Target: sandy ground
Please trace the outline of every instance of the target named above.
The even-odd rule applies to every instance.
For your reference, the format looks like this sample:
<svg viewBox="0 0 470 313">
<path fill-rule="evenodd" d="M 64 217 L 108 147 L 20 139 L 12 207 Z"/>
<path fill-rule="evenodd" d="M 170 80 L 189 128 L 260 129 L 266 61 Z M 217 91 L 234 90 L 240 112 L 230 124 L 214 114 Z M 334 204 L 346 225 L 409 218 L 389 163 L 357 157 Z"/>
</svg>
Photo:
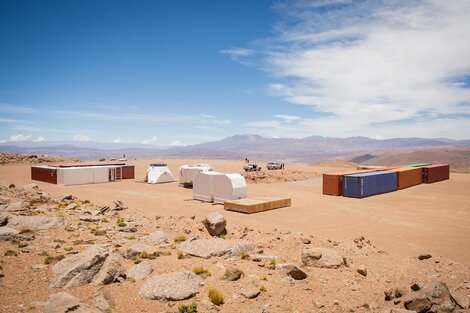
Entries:
<svg viewBox="0 0 470 313">
<path fill-rule="evenodd" d="M 199 220 L 212 211 L 223 212 L 227 219 L 238 224 L 268 231 L 279 229 L 329 238 L 336 240 L 349 240 L 356 237 L 363 236 L 385 251 L 408 257 L 424 253 L 429 253 L 435 256 L 442 256 L 466 265 L 470 265 L 470 183 L 470 175 L 453 173 L 450 180 L 433 184 L 417 186 L 396 192 L 363 199 L 355 199 L 322 195 L 320 174 L 324 172 L 341 171 L 341 168 L 316 167 L 287 164 L 284 174 L 294 171 L 305 172 L 310 178 L 304 181 L 290 182 L 248 184 L 248 197 L 271 196 L 291 197 L 292 207 L 248 215 L 234 212 L 224 211 L 223 205 L 214 205 L 192 200 L 192 190 L 180 187 L 177 182 L 157 185 L 152 185 L 136 182 L 144 177 L 148 164 L 152 161 L 138 160 L 130 162 L 136 166 L 136 179 L 119 182 L 95 185 L 64 186 L 38 182 L 39 187 L 53 195 L 72 194 L 82 199 L 87 199 L 99 205 L 110 205 L 113 200 L 122 200 L 137 216 L 172 215 L 189 216 L 194 214 Z M 177 179 L 178 169 L 181 164 L 202 162 L 215 164 L 217 170 L 228 173 L 240 172 L 243 165 L 242 161 L 198 160 L 169 160 L 168 165 Z M 0 179 L 20 185 L 30 182 L 30 166 L 21 164 L 0 166 Z M 280 170 L 277 175 L 284 175 Z M 315 174 L 319 177 L 311 179 Z"/>
</svg>

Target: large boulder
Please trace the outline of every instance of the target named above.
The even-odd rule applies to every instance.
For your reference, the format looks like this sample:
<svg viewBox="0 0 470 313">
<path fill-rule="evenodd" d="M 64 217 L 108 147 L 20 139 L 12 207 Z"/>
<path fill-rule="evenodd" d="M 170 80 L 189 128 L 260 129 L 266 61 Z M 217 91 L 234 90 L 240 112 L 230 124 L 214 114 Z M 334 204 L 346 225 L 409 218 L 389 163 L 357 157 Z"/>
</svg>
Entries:
<svg viewBox="0 0 470 313">
<path fill-rule="evenodd" d="M 206 228 L 211 236 L 219 236 L 225 234 L 226 234 L 226 222 L 225 218 L 222 214 L 218 212 L 216 212 L 209 214 L 203 221 L 203 223 Z"/>
<path fill-rule="evenodd" d="M 140 280 L 151 274 L 153 272 L 153 268 L 150 262 L 148 261 L 144 261 L 130 268 L 127 272 L 127 278 L 136 280 Z"/>
<path fill-rule="evenodd" d="M 43 312 L 46 313 L 67 313 L 71 312 L 78 313 L 99 313 L 102 312 L 85 304 L 75 297 L 66 292 L 62 292 L 50 295 L 48 301 L 44 307 Z"/>
<path fill-rule="evenodd" d="M 122 259 L 121 255 L 113 254 L 108 256 L 97 274 L 93 279 L 93 283 L 96 285 L 103 285 L 110 284 L 117 281 L 121 277 L 125 277 L 125 270 L 121 263 Z"/>
<path fill-rule="evenodd" d="M 195 274 L 187 271 L 183 272 L 176 272 L 163 274 L 154 276 L 145 281 L 141 288 L 139 293 L 142 298 L 153 300 L 165 300 L 176 301 L 188 299 L 196 295 L 199 291 L 200 287 L 204 285 L 202 278 Z"/>
<path fill-rule="evenodd" d="M 59 288 L 63 287 L 68 288 L 83 285 L 91 282 L 97 273 L 99 272 L 108 256 L 108 252 L 102 247 L 93 246 L 82 252 L 71 256 L 70 256 L 55 264 L 52 268 L 53 278 L 50 287 L 55 288 Z"/>
<path fill-rule="evenodd" d="M 245 251 L 249 251 L 253 249 L 253 244 L 249 242 L 244 241 L 234 242 L 228 240 L 224 240 L 219 238 L 213 238 L 209 239 L 194 239 L 185 241 L 179 244 L 179 250 L 189 255 L 203 258 L 218 257 L 225 255 L 235 256 L 240 254 Z"/>
<path fill-rule="evenodd" d="M 430 285 L 426 285 L 420 290 L 416 292 L 413 292 L 407 295 L 404 300 L 404 305 L 407 310 L 413 310 L 419 313 L 430 312 L 434 313 L 447 312 L 451 312 L 458 307 L 451 295 L 447 285 L 443 282 L 439 282 L 436 284 Z"/>
<path fill-rule="evenodd" d="M 338 268 L 345 265 L 344 258 L 336 251 L 331 249 L 325 248 L 312 248 L 310 249 L 304 249 L 301 254 L 301 261 L 304 266 L 310 266 L 322 268 Z"/>
<path fill-rule="evenodd" d="M 40 230 L 63 227 L 65 224 L 65 219 L 61 217 L 39 216 L 14 216 L 10 216 L 8 221 L 8 225 L 21 229 Z"/>
</svg>

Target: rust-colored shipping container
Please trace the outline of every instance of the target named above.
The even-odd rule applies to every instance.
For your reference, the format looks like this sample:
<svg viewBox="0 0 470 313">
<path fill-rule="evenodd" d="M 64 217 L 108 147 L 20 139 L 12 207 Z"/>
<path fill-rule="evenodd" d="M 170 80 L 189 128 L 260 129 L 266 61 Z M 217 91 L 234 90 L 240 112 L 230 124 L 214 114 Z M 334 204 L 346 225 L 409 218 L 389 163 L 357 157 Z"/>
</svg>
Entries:
<svg viewBox="0 0 470 313">
<path fill-rule="evenodd" d="M 344 172 L 334 173 L 327 173 L 323 174 L 323 194 L 327 195 L 342 196 L 342 186 L 343 176 L 346 175 L 371 172 L 382 170 L 385 168 L 373 168 L 375 169 L 361 170 L 356 170 Z"/>
<path fill-rule="evenodd" d="M 449 179 L 449 176 L 450 168 L 449 164 L 437 164 L 433 165 L 427 166 L 422 167 L 422 182 L 425 183 L 432 183 Z"/>
<path fill-rule="evenodd" d="M 122 179 L 134 179 L 135 175 L 135 170 L 133 165 L 124 165 L 126 166 L 122 166 Z"/>
<path fill-rule="evenodd" d="M 419 167 L 400 167 L 402 168 L 398 168 L 391 170 L 397 172 L 398 189 L 404 189 L 413 186 L 418 185 L 422 183 L 422 169 Z"/>
<path fill-rule="evenodd" d="M 32 166 L 31 169 L 31 179 L 33 180 L 57 184 L 57 170 L 53 168 L 44 167 L 36 166 Z"/>
</svg>

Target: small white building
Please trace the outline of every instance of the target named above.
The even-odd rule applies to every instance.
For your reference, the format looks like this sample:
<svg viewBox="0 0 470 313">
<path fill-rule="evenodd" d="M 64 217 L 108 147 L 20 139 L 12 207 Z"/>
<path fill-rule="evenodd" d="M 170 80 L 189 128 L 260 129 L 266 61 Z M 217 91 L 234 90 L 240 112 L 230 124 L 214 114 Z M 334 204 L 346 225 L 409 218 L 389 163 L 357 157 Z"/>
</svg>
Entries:
<svg viewBox="0 0 470 313">
<path fill-rule="evenodd" d="M 167 165 L 168 164 L 159 163 L 155 164 L 150 164 L 146 175 L 146 182 L 150 184 L 157 184 L 161 183 L 174 182 L 175 180 L 173 175 Z"/>
<path fill-rule="evenodd" d="M 214 203 L 222 204 L 227 200 L 235 200 L 244 199 L 247 197 L 246 192 L 246 183 L 245 178 L 241 175 L 237 173 L 235 174 L 228 174 L 218 175 L 214 176 L 212 181 L 213 183 Z"/>
<path fill-rule="evenodd" d="M 197 174 L 194 178 L 193 183 L 193 199 L 205 201 L 210 202 L 214 202 L 214 177 L 220 175 L 225 175 L 219 172 L 213 171 L 209 171 L 207 172 L 201 172 Z"/>
<path fill-rule="evenodd" d="M 192 186 L 194 178 L 198 173 L 214 171 L 215 169 L 216 168 L 212 165 L 208 164 L 185 164 L 187 165 L 182 165 L 179 169 L 179 183 L 185 186 L 185 187 Z"/>
</svg>

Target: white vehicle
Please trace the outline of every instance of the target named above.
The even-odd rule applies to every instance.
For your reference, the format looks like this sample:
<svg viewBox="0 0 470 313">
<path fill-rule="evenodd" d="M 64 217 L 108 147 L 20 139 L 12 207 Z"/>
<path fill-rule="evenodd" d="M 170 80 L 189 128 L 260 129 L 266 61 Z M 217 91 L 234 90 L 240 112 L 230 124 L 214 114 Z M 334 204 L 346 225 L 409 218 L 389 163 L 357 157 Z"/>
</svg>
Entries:
<svg viewBox="0 0 470 313">
<path fill-rule="evenodd" d="M 250 163 L 243 166 L 243 168 L 246 172 L 255 171 L 261 171 L 261 167 L 256 164 Z"/>
<path fill-rule="evenodd" d="M 282 163 L 276 162 L 271 162 L 267 164 L 267 169 L 269 170 L 273 170 L 282 169 L 283 167 L 282 168 Z"/>
</svg>

